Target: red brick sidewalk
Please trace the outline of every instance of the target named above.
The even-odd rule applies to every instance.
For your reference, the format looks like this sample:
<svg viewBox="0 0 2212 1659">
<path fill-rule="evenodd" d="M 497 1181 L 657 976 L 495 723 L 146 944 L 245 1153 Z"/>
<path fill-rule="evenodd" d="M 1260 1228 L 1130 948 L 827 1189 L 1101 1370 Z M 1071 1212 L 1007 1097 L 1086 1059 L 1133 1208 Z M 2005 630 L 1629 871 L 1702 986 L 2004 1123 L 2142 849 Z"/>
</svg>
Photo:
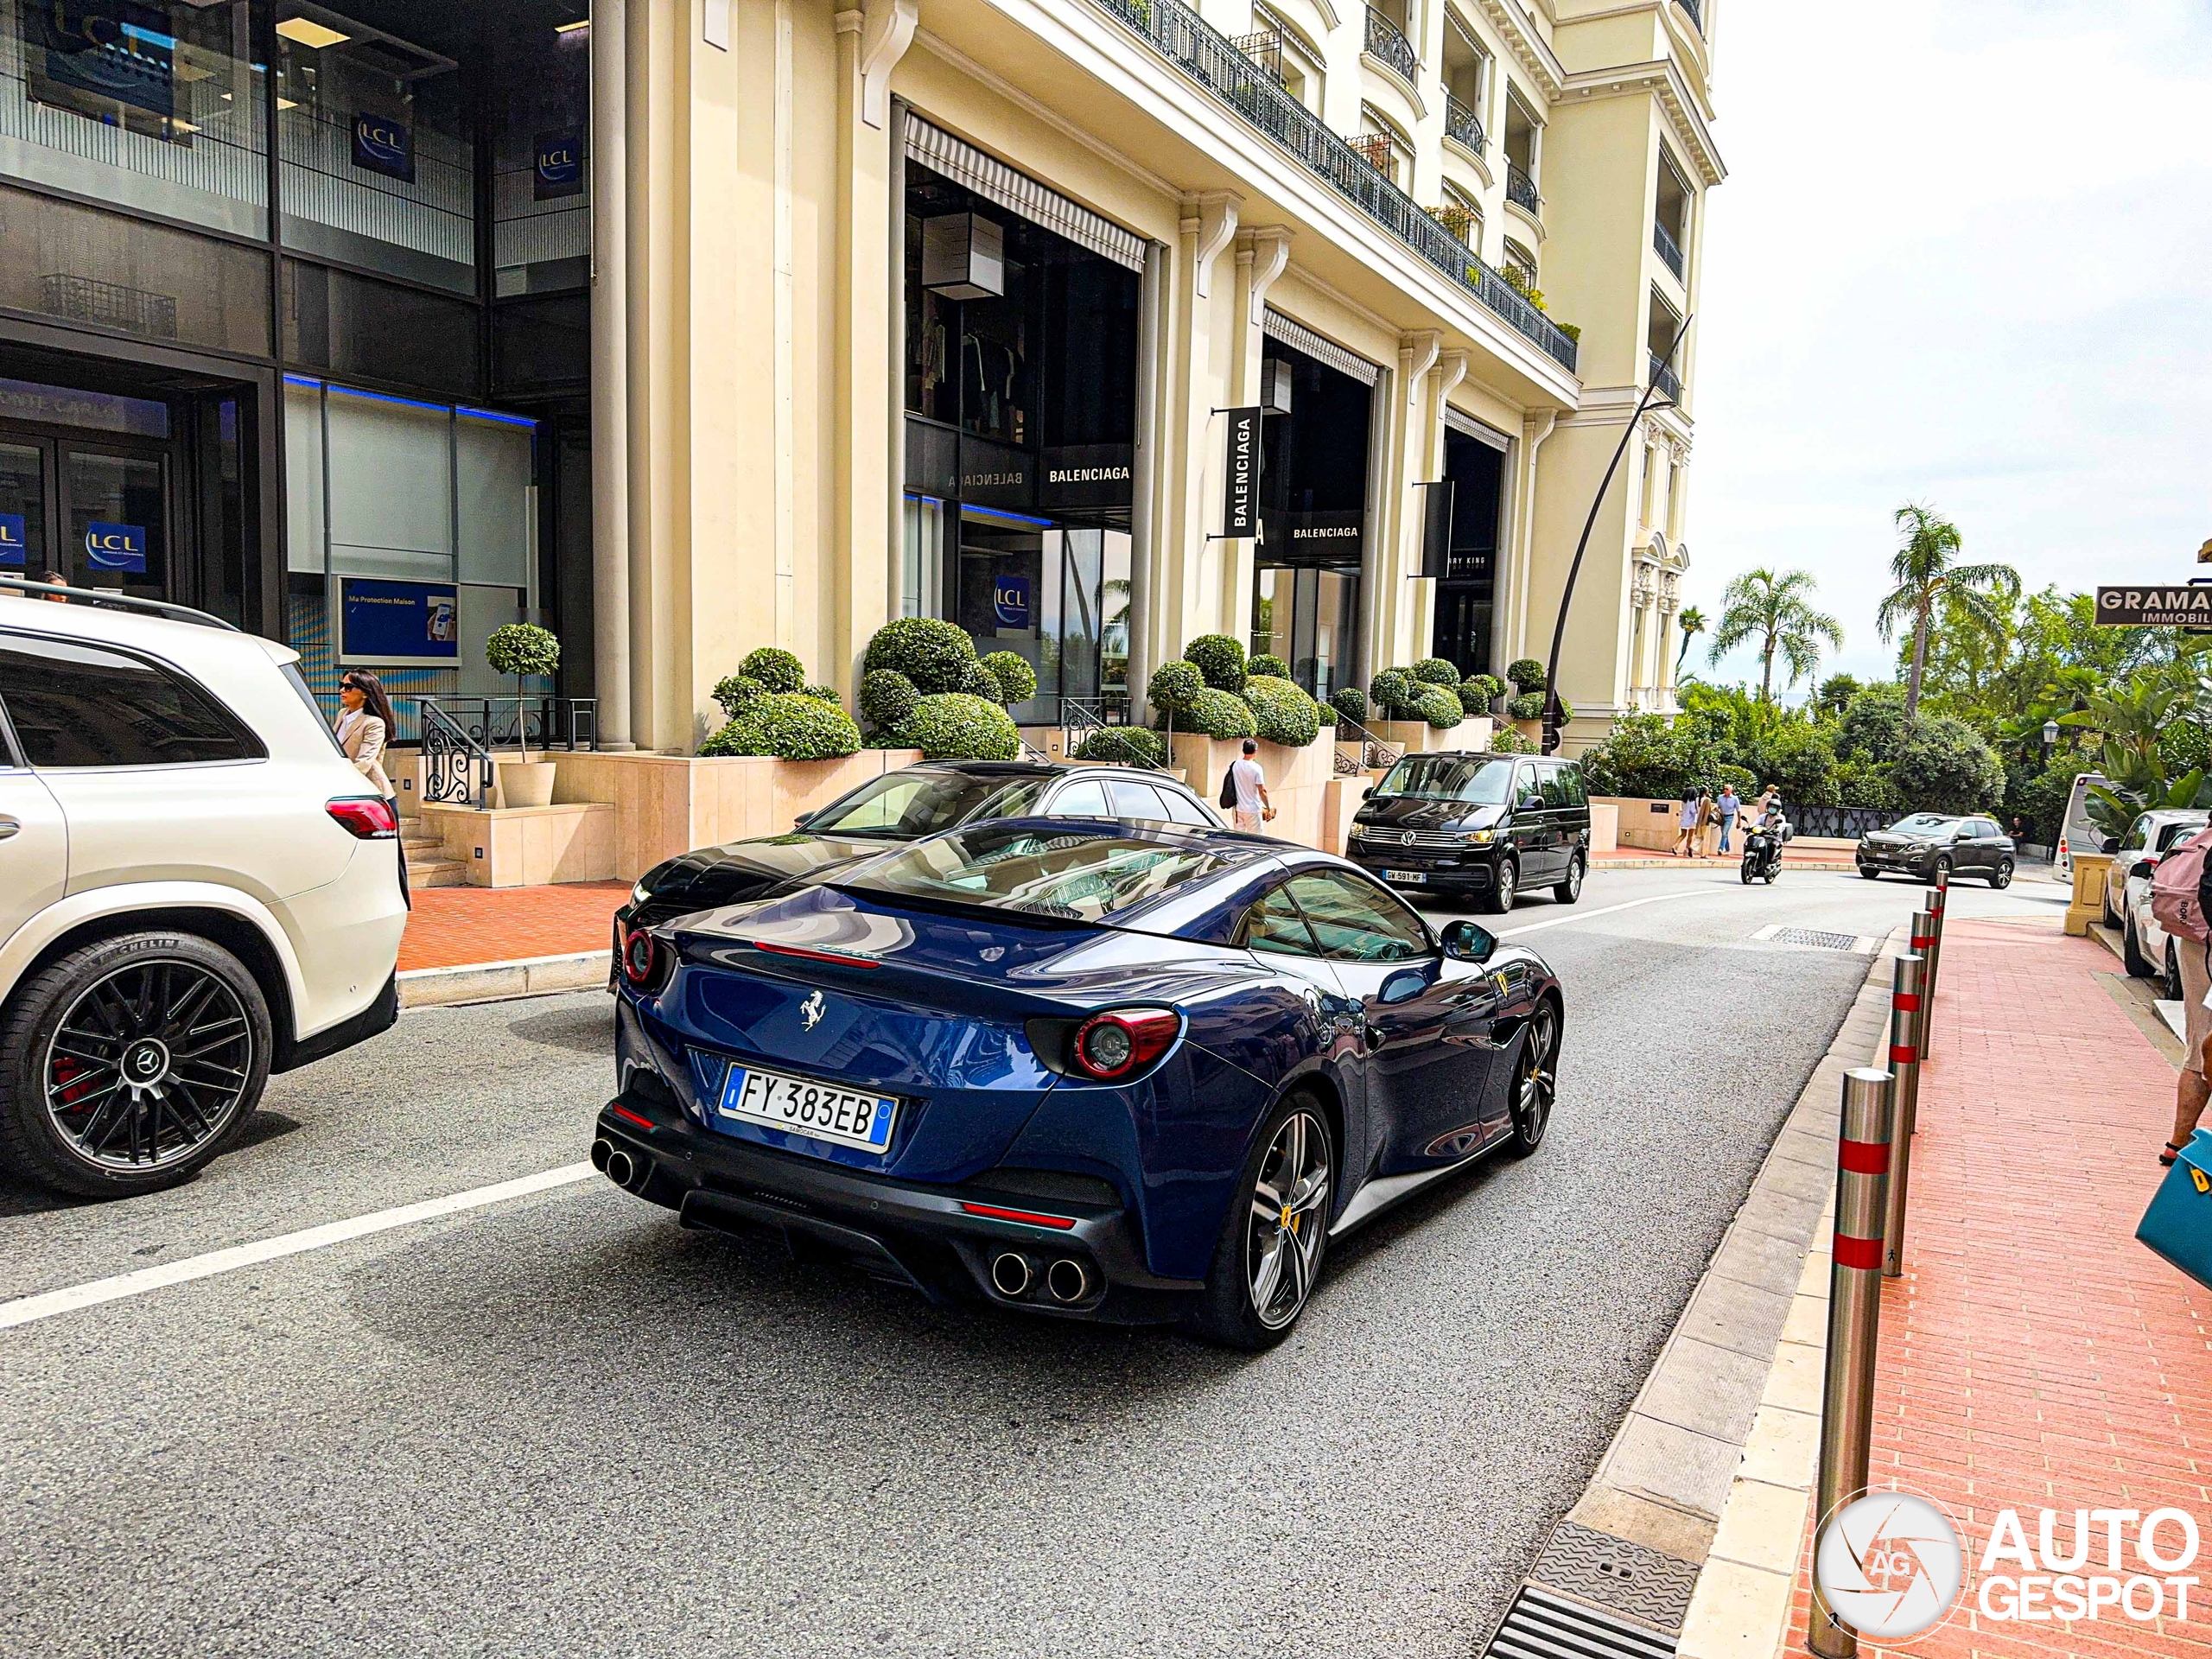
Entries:
<svg viewBox="0 0 2212 1659">
<path fill-rule="evenodd" d="M 505 962 L 609 949 L 612 914 L 631 890 L 627 882 L 577 883 L 501 889 L 461 887 L 424 888 L 413 893 L 413 907 L 399 954 L 399 970 Z"/>
<path fill-rule="evenodd" d="M 2033 1551 L 2041 1510 L 2060 1510 L 2054 1544 L 2068 1553 L 2075 1509 L 2185 1509 L 2212 1539 L 2212 1296 L 2135 1242 L 2132 1234 L 2161 1175 L 2154 1154 L 2171 1128 L 2175 1071 L 2112 997 L 2110 954 L 2040 921 L 1953 923 L 1946 932 L 1934 1046 L 1920 1091 L 1904 1276 L 1884 1287 L 1872 1483 L 1913 1489 L 1941 1501 L 1961 1523 L 1968 1553 L 1968 1595 L 1948 1624 L 1896 1651 L 1917 1656 L 2048 1659 L 2054 1656 L 2212 1656 L 2212 1571 L 2201 1551 L 2188 1621 L 2138 1624 L 2111 1614 L 2094 1623 L 1990 1621 L 1974 1609 L 1972 1586 L 1997 1512 L 2018 1510 Z M 1802 1654 L 1810 1548 L 1798 1580 L 1788 1650 Z M 2103 1528 L 2097 1527 L 2088 1573 L 2104 1569 Z M 2145 1572 L 2129 1548 L 2120 1571 Z M 2170 1553 L 2179 1546 L 2170 1527 L 2159 1540 Z"/>
</svg>

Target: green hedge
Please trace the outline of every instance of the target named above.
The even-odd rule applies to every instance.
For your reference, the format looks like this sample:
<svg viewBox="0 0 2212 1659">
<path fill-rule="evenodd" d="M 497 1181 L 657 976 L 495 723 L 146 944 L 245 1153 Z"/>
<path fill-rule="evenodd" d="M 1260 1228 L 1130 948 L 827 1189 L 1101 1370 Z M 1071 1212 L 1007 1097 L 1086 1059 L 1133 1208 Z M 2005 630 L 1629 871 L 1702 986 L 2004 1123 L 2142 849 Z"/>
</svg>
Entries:
<svg viewBox="0 0 2212 1659">
<path fill-rule="evenodd" d="M 1321 722 L 1319 704 L 1292 681 L 1280 677 L 1256 676 L 1248 677 L 1243 699 L 1252 711 L 1256 735 L 1265 741 L 1293 747 L 1304 747 L 1316 741 Z"/>
<path fill-rule="evenodd" d="M 702 756 L 770 755 L 793 761 L 839 758 L 856 753 L 861 745 L 858 729 L 841 709 L 800 693 L 771 693 L 748 703 L 742 715 L 733 719 L 709 738 L 698 751 Z"/>
<path fill-rule="evenodd" d="M 1510 717 L 1515 720 L 1537 720 L 1542 718 L 1546 697 L 1541 690 L 1524 691 L 1512 698 L 1508 706 Z"/>
<path fill-rule="evenodd" d="M 1147 684 L 1147 700 L 1160 711 L 1181 715 L 1194 708 L 1200 696 L 1207 690 L 1203 676 L 1194 664 L 1179 659 L 1162 664 L 1153 673 Z"/>
<path fill-rule="evenodd" d="M 736 720 L 751 703 L 769 694 L 768 689 L 758 680 L 742 674 L 724 677 L 713 689 L 712 696 L 729 720 Z"/>
<path fill-rule="evenodd" d="M 892 733 L 910 716 L 920 696 L 912 681 L 894 669 L 874 669 L 864 674 L 857 689 L 856 705 L 874 732 Z"/>
<path fill-rule="evenodd" d="M 1176 721 L 1178 730 L 1188 730 L 1219 740 L 1257 736 L 1257 727 L 1251 707 L 1235 695 L 1209 688 L 1201 691 L 1190 709 L 1178 714 Z"/>
<path fill-rule="evenodd" d="M 1489 714 L 1497 699 L 1507 690 L 1504 683 L 1497 677 L 1487 674 L 1478 674 L 1464 682 L 1461 688 L 1463 705 L 1467 706 L 1470 713 Z M 1478 700 L 1481 707 L 1475 706 Z"/>
<path fill-rule="evenodd" d="M 1509 665 L 1506 676 L 1522 693 L 1546 689 L 1547 677 L 1543 664 L 1533 658 L 1516 659 Z"/>
<path fill-rule="evenodd" d="M 739 675 L 756 680 L 772 694 L 801 692 L 805 684 L 804 669 L 799 658 L 791 652 L 772 646 L 762 646 L 750 652 L 739 666 Z"/>
<path fill-rule="evenodd" d="M 1227 635 L 1211 634 L 1194 638 L 1186 647 L 1184 658 L 1198 666 L 1209 689 L 1232 694 L 1241 693 L 1249 671 L 1243 645 Z"/>
<path fill-rule="evenodd" d="M 1367 719 L 1369 708 L 1366 695 L 1355 686 L 1344 686 L 1334 692 L 1330 700 L 1334 709 L 1343 719 L 1364 724 Z"/>
<path fill-rule="evenodd" d="M 1421 694 L 1416 707 L 1417 714 L 1433 728 L 1448 730 L 1462 723 L 1464 714 L 1456 690 L 1432 684 Z"/>
<path fill-rule="evenodd" d="M 1252 658 L 1247 666 L 1247 677 L 1268 677 L 1288 680 L 1292 677 L 1289 666 L 1283 658 L 1271 654 L 1262 654 Z"/>
<path fill-rule="evenodd" d="M 802 687 L 802 694 L 832 705 L 842 708 L 842 701 L 835 687 L 826 683 L 813 683 Z"/>
<path fill-rule="evenodd" d="M 1460 683 L 1460 674 L 1456 665 L 1441 658 L 1427 657 L 1415 662 L 1409 671 L 1413 679 L 1427 684 L 1456 689 Z"/>
<path fill-rule="evenodd" d="M 1538 753 L 1539 745 L 1510 726 L 1493 732 L 1488 752 L 1501 753 L 1531 754 Z"/>
<path fill-rule="evenodd" d="M 989 699 L 963 693 L 942 693 L 922 696 L 900 728 L 901 746 L 921 749 L 927 759 L 970 759 L 1012 760 L 1021 752 L 1017 730 L 1003 708 Z"/>
<path fill-rule="evenodd" d="M 1386 668 L 1375 675 L 1368 689 L 1368 694 L 1381 715 L 1387 719 L 1408 719 L 1418 716 L 1418 702 L 1422 690 L 1406 670 L 1400 668 Z"/>
<path fill-rule="evenodd" d="M 871 639 L 862 663 L 865 671 L 887 668 L 903 674 L 923 696 L 964 692 L 971 689 L 972 677 L 981 674 L 973 642 L 963 629 L 946 620 L 916 617 L 898 619 L 880 628 Z"/>
<path fill-rule="evenodd" d="M 1096 728 L 1087 734 L 1075 752 L 1076 760 L 1159 766 L 1165 763 L 1165 744 L 1160 734 L 1142 727 L 1122 726 Z"/>
<path fill-rule="evenodd" d="M 981 658 L 981 664 L 994 683 L 996 701 L 1004 705 L 1023 702 L 1036 696 L 1038 682 L 1033 665 L 1013 651 L 998 651 Z"/>
</svg>

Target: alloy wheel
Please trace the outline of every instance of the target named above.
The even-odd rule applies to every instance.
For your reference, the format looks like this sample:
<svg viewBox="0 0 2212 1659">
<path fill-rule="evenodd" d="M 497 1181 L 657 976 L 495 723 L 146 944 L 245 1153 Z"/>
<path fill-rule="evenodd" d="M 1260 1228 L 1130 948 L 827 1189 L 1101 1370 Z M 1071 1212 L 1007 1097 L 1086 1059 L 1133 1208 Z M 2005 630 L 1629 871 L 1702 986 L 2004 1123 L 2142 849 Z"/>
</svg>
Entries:
<svg viewBox="0 0 2212 1659">
<path fill-rule="evenodd" d="M 1332 1186 L 1327 1129 L 1313 1113 L 1301 1109 L 1292 1112 L 1278 1128 L 1255 1176 L 1247 1232 L 1246 1271 L 1252 1310 L 1263 1328 L 1280 1331 L 1295 1319 L 1312 1290 L 1325 1239 L 1326 1206 Z"/>
<path fill-rule="evenodd" d="M 2001 860 L 1992 880 L 1992 887 L 2000 890 L 2009 886 L 2013 877 L 2014 867 L 2011 859 Z"/>
<path fill-rule="evenodd" d="M 1513 907 L 1517 896 L 1517 869 L 1512 859 L 1500 861 L 1498 868 L 1496 889 L 1497 907 L 1500 912 L 1510 912 Z"/>
<path fill-rule="evenodd" d="M 1556 1020 L 1549 1007 L 1542 1007 L 1531 1020 L 1515 1077 L 1512 1107 L 1516 1149 L 1523 1154 L 1535 1151 L 1543 1139 L 1555 1099 Z"/>
<path fill-rule="evenodd" d="M 227 1129 L 238 1116 L 255 1065 L 253 1028 L 236 993 L 220 977 L 195 963 L 173 959 L 134 962 L 97 980 L 70 1003 L 48 1040 L 41 1075 L 47 1110 L 60 1138 L 76 1157 L 96 1167 L 137 1172 L 161 1169 L 187 1158 Z"/>
</svg>

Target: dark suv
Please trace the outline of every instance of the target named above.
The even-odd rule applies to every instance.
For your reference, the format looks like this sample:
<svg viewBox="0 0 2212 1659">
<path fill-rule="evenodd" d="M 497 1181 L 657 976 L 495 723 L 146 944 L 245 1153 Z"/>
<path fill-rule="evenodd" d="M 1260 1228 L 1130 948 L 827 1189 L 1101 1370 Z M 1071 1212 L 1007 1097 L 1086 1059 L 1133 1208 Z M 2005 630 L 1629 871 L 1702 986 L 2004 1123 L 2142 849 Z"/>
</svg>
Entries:
<svg viewBox="0 0 2212 1659">
<path fill-rule="evenodd" d="M 1519 755 L 1457 752 L 1408 754 L 1368 793 L 1350 831 L 1347 855 L 1402 892 L 1432 893 L 1439 900 L 1471 899 L 1483 911 L 1506 912 L 1523 888 L 1549 887 L 1561 904 L 1576 902 L 1588 868 L 1591 815 L 1580 766 L 1571 761 Z"/>
</svg>

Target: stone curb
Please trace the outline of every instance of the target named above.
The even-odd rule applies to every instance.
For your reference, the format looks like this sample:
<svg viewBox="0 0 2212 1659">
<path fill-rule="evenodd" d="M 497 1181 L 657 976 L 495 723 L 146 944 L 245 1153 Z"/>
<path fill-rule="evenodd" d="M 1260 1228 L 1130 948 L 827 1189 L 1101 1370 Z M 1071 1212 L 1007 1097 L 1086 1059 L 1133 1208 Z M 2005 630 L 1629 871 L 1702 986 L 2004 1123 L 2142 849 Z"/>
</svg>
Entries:
<svg viewBox="0 0 2212 1659">
<path fill-rule="evenodd" d="M 1734 858 L 1692 860 L 1658 855 L 1647 858 L 1622 858 L 1609 855 L 1599 855 L 1591 866 L 1592 873 L 1607 870 L 1660 868 L 1693 868 L 1735 869 L 1741 861 Z M 1784 859 L 1783 874 L 1798 871 L 1852 873 L 1856 869 L 1855 862 L 1849 861 L 1803 861 Z"/>
<path fill-rule="evenodd" d="M 597 951 L 403 971 L 398 976 L 401 1002 L 405 1008 L 454 1005 L 513 999 L 604 988 L 611 970 L 611 952 Z"/>
<path fill-rule="evenodd" d="M 1815 1483 L 1824 1363 L 1836 1140 L 1843 1073 L 1878 1059 L 1886 1046 L 1891 965 L 1904 940 L 1896 929 L 1870 962 L 1866 979 L 1781 1128 L 1751 1187 L 1583 1495 L 1549 1538 L 1523 1585 L 1570 1598 L 1668 1637 L 1685 1659 L 1770 1659 L 1783 1641 Z"/>
</svg>

